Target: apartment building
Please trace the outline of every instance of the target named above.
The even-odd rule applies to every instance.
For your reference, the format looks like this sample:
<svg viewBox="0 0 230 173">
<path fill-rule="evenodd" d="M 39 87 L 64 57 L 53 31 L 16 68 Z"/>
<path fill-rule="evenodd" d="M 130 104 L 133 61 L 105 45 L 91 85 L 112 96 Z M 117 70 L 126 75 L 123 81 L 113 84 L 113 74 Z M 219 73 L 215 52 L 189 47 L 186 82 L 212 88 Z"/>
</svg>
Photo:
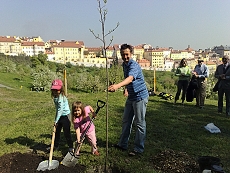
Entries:
<svg viewBox="0 0 230 173">
<path fill-rule="evenodd" d="M 194 58 L 194 57 L 193 53 L 186 50 L 173 50 L 171 53 L 171 54 L 170 58 L 174 60 L 176 60 L 180 59 L 180 60 L 184 58 L 186 59 L 193 58 Z"/>
<path fill-rule="evenodd" d="M 210 75 L 211 73 L 215 73 L 217 65 L 215 62 L 211 61 L 207 61 L 205 62 L 204 62 L 207 66 L 209 70 Z"/>
<path fill-rule="evenodd" d="M 220 45 L 222 46 L 216 46 L 211 50 L 213 51 L 218 54 L 219 54 L 220 58 L 221 58 L 225 55 L 226 55 L 230 56 L 230 46 L 225 45 L 227 46 Z"/>
<path fill-rule="evenodd" d="M 15 56 L 17 56 L 21 54 L 22 53 L 21 46 L 21 42 L 14 37 L 8 36 L 0 36 L 0 53 L 2 53 L 6 55 Z"/>
<path fill-rule="evenodd" d="M 146 59 L 140 59 L 142 60 L 137 60 L 138 64 L 140 65 L 142 69 L 145 69 L 150 70 L 150 61 Z"/>
<path fill-rule="evenodd" d="M 164 57 L 163 50 L 148 49 L 146 50 L 145 50 L 144 54 L 144 58 L 150 61 L 150 66 L 153 67 L 160 68 L 164 68 L 164 59 L 165 61 Z"/>
<path fill-rule="evenodd" d="M 136 58 L 136 60 L 142 60 L 144 55 L 144 50 L 143 46 L 145 45 L 136 45 L 138 46 L 134 46 L 134 53 L 133 54 Z"/>
<path fill-rule="evenodd" d="M 174 61 L 171 59 L 165 59 L 164 67 L 164 71 L 171 71 L 173 69 L 174 65 Z"/>
<path fill-rule="evenodd" d="M 83 42 L 81 41 L 67 41 L 61 40 L 63 41 L 58 41 L 52 40 L 54 41 L 48 41 L 46 45 L 48 46 L 46 52 L 53 52 L 55 56 L 53 57 L 56 62 L 65 64 L 66 63 L 68 62 L 72 64 L 75 64 L 83 59 L 84 59 L 84 55 L 85 47 Z"/>
<path fill-rule="evenodd" d="M 22 55 L 23 54 L 27 56 L 37 56 L 37 55 L 42 53 L 43 55 L 45 52 L 45 43 L 43 42 L 21 42 Z"/>
<path fill-rule="evenodd" d="M 88 58 L 86 59 L 91 58 L 103 57 L 102 53 L 103 53 L 101 48 L 95 47 L 86 47 L 84 53 L 84 58 Z"/>
</svg>

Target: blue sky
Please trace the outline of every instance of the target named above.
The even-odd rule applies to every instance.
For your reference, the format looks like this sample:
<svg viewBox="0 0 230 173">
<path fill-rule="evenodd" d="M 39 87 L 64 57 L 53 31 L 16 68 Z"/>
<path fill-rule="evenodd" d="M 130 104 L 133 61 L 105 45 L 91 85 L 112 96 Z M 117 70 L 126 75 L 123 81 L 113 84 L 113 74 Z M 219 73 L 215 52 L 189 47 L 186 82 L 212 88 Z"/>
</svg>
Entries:
<svg viewBox="0 0 230 173">
<path fill-rule="evenodd" d="M 230 45 L 230 0 L 107 0 L 106 8 L 108 11 L 105 28 L 107 32 L 115 27 L 119 21 L 120 25 L 111 35 L 107 36 L 107 44 L 113 35 L 114 39 L 113 44 L 119 44 L 126 43 L 134 45 L 145 43 L 152 45 L 154 47 L 172 47 L 175 49 L 185 49 L 189 44 L 192 49 L 203 49 L 215 46 L 224 45 Z M 44 41 L 57 39 L 74 40 L 84 41 L 86 47 L 98 47 L 102 45 L 102 41 L 95 39 L 89 29 L 95 30 L 93 31 L 101 36 L 101 24 L 99 21 L 98 5 L 97 0 L 1 0 L 0 13 L 0 35 L 4 36 L 8 35 L 13 36 L 41 36 Z"/>
</svg>

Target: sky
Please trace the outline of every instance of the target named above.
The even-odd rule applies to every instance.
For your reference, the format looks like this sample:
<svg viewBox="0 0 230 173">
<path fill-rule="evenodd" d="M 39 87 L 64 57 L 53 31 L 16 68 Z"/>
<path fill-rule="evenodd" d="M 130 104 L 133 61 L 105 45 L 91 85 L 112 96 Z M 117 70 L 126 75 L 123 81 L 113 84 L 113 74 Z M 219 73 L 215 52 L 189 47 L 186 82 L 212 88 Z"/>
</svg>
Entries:
<svg viewBox="0 0 230 173">
<path fill-rule="evenodd" d="M 116 30 L 105 38 L 107 46 L 111 38 L 113 38 L 112 44 L 121 44 L 126 43 L 135 46 L 141 44 L 149 44 L 154 47 L 172 47 L 179 50 L 187 48 L 189 44 L 194 50 L 210 48 L 215 46 L 226 45 L 230 46 L 230 0 L 107 0 L 104 9 L 107 9 L 105 25 L 105 33 L 115 28 L 118 22 L 120 24 Z M 55 40 L 83 41 L 86 47 L 101 47 L 103 44 L 100 40 L 95 38 L 89 29 L 93 29 L 94 33 L 102 38 L 102 32 L 97 0 L 1 0 L 0 13 L 0 36 L 22 36 L 33 37 L 40 36 L 44 41 Z"/>
</svg>

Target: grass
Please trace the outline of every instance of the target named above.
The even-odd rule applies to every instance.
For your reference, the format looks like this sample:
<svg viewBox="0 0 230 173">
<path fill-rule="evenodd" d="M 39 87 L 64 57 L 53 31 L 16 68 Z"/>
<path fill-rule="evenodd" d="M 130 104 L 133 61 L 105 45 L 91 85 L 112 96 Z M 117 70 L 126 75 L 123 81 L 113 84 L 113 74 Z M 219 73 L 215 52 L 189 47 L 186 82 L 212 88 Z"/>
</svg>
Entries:
<svg viewBox="0 0 230 173">
<path fill-rule="evenodd" d="M 194 107 L 194 103 L 186 103 L 184 107 L 180 105 L 173 106 L 173 101 L 162 100 L 157 96 L 150 96 L 146 115 L 147 127 L 147 136 L 145 146 L 145 152 L 143 157 L 139 159 L 127 157 L 127 152 L 120 152 L 110 146 L 117 143 L 121 130 L 122 116 L 125 100 L 121 92 L 109 93 L 108 109 L 109 119 L 109 150 L 108 161 L 109 165 L 118 169 L 128 172 L 141 172 L 152 173 L 156 172 L 152 168 L 151 158 L 163 150 L 168 149 L 185 152 L 192 157 L 196 158 L 206 155 L 218 157 L 220 158 L 226 172 L 230 172 L 230 159 L 228 155 L 230 148 L 229 142 L 230 136 L 230 120 L 223 115 L 217 114 L 217 101 L 211 100 L 206 100 L 206 108 L 201 110 Z M 54 106 L 49 92 L 32 92 L 29 88 L 30 79 L 20 82 L 14 79 L 18 76 L 1 73 L 0 83 L 11 87 L 14 89 L 0 88 L 0 123 L 1 127 L 0 136 L 0 156 L 4 154 L 19 151 L 23 153 L 36 146 L 45 144 L 49 145 L 51 141 L 50 138 L 52 131 L 55 112 Z M 101 109 L 95 122 L 99 149 L 101 156 L 96 158 L 90 154 L 90 147 L 86 141 L 82 148 L 82 156 L 80 159 L 80 163 L 90 168 L 97 165 L 103 166 L 105 162 L 106 150 L 106 108 Z M 68 91 L 69 104 L 76 100 L 80 100 L 92 106 L 96 109 L 96 103 L 98 99 L 102 100 L 106 100 L 106 93 L 77 93 L 73 91 Z M 204 129 L 204 126 L 211 122 L 221 129 L 221 133 L 217 134 L 212 134 Z M 62 157 L 66 154 L 67 146 L 62 135 L 63 141 L 61 145 L 61 151 L 55 151 L 54 156 Z M 129 149 L 132 149 L 134 138 L 134 131 L 133 129 L 130 139 Z M 72 128 L 73 139 L 75 136 L 74 132 Z M 20 90 L 21 85 L 25 86 Z"/>
</svg>

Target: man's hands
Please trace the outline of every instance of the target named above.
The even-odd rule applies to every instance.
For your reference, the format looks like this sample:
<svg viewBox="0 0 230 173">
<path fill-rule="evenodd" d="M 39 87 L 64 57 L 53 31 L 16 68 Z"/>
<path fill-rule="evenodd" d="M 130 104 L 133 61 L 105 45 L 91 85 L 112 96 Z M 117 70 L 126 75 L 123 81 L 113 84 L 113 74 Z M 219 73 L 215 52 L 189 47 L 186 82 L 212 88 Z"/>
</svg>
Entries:
<svg viewBox="0 0 230 173">
<path fill-rule="evenodd" d="M 221 79 L 226 79 L 225 74 L 223 74 L 221 75 L 220 76 Z"/>
<path fill-rule="evenodd" d="M 198 77 L 200 75 L 197 75 L 197 74 L 194 70 L 192 73 L 193 76 Z"/>
<path fill-rule="evenodd" d="M 126 97 L 128 97 L 128 92 L 126 88 L 123 92 L 123 95 Z"/>
<path fill-rule="evenodd" d="M 114 92 L 119 88 L 120 88 L 118 84 L 112 84 L 114 85 L 110 85 L 108 88 L 109 93 L 110 92 Z"/>
</svg>

